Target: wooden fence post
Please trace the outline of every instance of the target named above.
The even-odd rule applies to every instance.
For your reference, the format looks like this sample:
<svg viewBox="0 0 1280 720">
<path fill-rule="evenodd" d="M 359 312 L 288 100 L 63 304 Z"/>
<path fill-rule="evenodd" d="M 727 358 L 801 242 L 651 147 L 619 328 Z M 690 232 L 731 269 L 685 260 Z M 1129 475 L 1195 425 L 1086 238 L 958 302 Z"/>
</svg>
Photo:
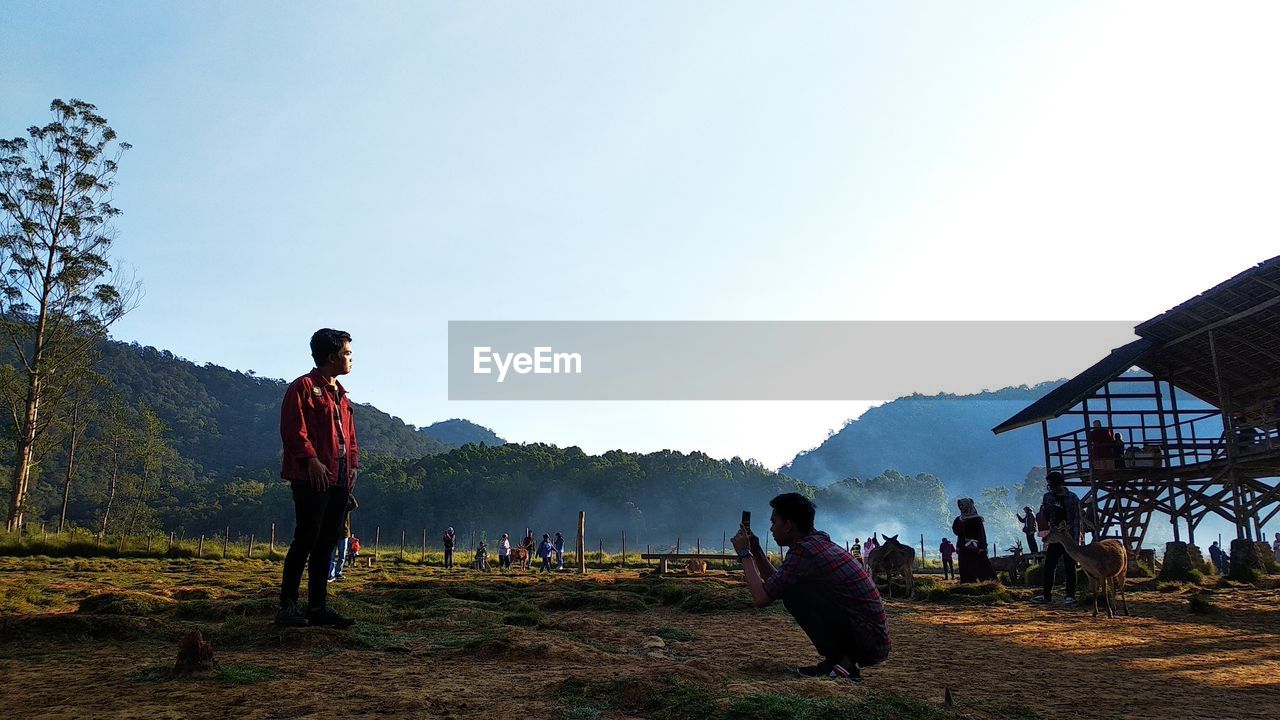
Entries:
<svg viewBox="0 0 1280 720">
<path fill-rule="evenodd" d="M 125 546 L 127 538 L 127 533 L 122 533 L 119 544 L 118 549 L 119 552 L 123 553 Z"/>
<path fill-rule="evenodd" d="M 168 535 L 168 539 L 166 549 L 166 555 L 171 553 L 174 540 L 174 532 L 170 531 Z"/>
<path fill-rule="evenodd" d="M 581 575 L 586 573 L 585 550 L 585 511 L 580 511 L 578 515 L 577 542 L 577 557 L 578 571 Z"/>
<path fill-rule="evenodd" d="M 222 559 L 226 560 L 228 551 L 229 537 L 229 526 L 227 526 L 225 530 L 222 554 Z"/>
<path fill-rule="evenodd" d="M 679 555 L 681 548 L 681 539 L 678 535 L 675 549 L 675 553 Z"/>
<path fill-rule="evenodd" d="M 625 528 L 621 532 L 621 567 L 625 570 L 626 560 L 626 543 Z"/>
<path fill-rule="evenodd" d="M 40 522 L 41 534 L 42 543 L 47 540 L 45 524 L 44 522 Z"/>
<path fill-rule="evenodd" d="M 646 544 L 646 554 L 652 554 L 651 544 Z M 646 558 L 645 563 L 647 567 L 652 567 L 652 560 Z"/>
<path fill-rule="evenodd" d="M 274 546 L 276 531 L 276 524 L 272 522 L 270 530 L 270 538 L 269 553 L 274 555 Z"/>
<path fill-rule="evenodd" d="M 406 533 L 402 528 L 400 561 L 404 562 L 406 558 L 405 556 L 406 550 Z"/>
<path fill-rule="evenodd" d="M 378 561 L 380 546 L 380 526 L 375 527 L 375 547 L 373 556 L 372 561 L 376 563 Z"/>
<path fill-rule="evenodd" d="M 427 560 L 427 530 L 428 529 L 424 528 L 422 534 L 422 551 L 420 564 L 425 564 Z"/>
<path fill-rule="evenodd" d="M 248 545 L 246 556 L 247 559 L 252 559 L 253 547 L 254 545 L 255 535 L 251 533 L 249 540 Z"/>
<path fill-rule="evenodd" d="M 198 548 L 198 558 L 203 558 L 203 548 L 205 537 L 206 536 L 202 533 L 199 539 Z"/>
<path fill-rule="evenodd" d="M 602 569 L 604 568 L 603 549 L 603 542 L 601 539 L 599 542 L 598 558 Z"/>
<path fill-rule="evenodd" d="M 149 555 L 152 549 L 153 535 L 152 533 L 148 532 L 146 536 L 146 553 Z"/>
</svg>

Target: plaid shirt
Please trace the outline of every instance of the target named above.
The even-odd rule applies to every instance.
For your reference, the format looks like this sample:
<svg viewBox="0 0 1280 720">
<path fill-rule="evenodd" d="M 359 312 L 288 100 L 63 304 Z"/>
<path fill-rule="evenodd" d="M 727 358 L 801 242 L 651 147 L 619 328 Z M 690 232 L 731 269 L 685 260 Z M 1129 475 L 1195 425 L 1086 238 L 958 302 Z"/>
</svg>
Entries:
<svg viewBox="0 0 1280 720">
<path fill-rule="evenodd" d="M 889 656 L 890 641 L 885 610 L 876 586 L 861 563 L 842 547 L 832 542 L 826 533 L 816 530 L 791 546 L 781 566 L 768 578 L 764 580 L 764 590 L 772 601 L 781 599 L 796 585 L 813 583 L 822 590 L 837 597 L 856 626 L 863 628 L 865 638 L 871 647 L 881 658 Z"/>
</svg>

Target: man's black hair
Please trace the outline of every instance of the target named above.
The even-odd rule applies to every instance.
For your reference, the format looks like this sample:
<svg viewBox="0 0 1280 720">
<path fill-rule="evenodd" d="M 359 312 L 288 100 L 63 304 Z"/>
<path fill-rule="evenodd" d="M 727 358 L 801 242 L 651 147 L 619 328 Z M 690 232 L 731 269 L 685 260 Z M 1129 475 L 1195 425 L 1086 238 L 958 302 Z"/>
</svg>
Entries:
<svg viewBox="0 0 1280 720">
<path fill-rule="evenodd" d="M 349 342 L 353 339 L 350 334 L 344 331 L 327 328 L 323 328 L 315 332 L 310 339 L 311 354 L 316 367 L 320 367 L 326 363 L 332 355 L 340 351 L 344 342 Z"/>
<path fill-rule="evenodd" d="M 769 504 L 777 513 L 780 517 L 791 522 L 800 531 L 806 533 L 813 531 L 816 507 L 810 499 L 799 493 L 785 493 L 774 497 Z"/>
<path fill-rule="evenodd" d="M 1049 484 L 1061 484 L 1065 483 L 1063 474 L 1059 471 L 1050 471 L 1046 476 L 1046 482 Z"/>
</svg>

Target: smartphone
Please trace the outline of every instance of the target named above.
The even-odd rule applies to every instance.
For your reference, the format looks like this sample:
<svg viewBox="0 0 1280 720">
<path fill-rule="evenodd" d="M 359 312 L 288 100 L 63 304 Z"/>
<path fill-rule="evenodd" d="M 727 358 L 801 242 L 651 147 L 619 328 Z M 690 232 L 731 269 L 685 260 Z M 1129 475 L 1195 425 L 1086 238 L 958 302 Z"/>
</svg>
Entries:
<svg viewBox="0 0 1280 720">
<path fill-rule="evenodd" d="M 742 513 L 741 525 L 748 530 L 750 530 L 751 512 L 743 510 Z"/>
</svg>

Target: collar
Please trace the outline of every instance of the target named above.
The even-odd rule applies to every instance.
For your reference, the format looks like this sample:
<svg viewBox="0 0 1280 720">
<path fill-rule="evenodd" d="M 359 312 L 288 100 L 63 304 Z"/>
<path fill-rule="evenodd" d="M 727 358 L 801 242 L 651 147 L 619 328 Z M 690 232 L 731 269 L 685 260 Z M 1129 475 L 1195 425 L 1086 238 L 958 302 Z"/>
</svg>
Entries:
<svg viewBox="0 0 1280 720">
<path fill-rule="evenodd" d="M 325 375 L 317 368 L 314 368 L 308 375 L 316 386 L 325 387 L 329 387 L 329 378 Z M 346 395 L 347 392 L 341 382 L 335 379 L 338 394 L 340 398 Z"/>
</svg>

